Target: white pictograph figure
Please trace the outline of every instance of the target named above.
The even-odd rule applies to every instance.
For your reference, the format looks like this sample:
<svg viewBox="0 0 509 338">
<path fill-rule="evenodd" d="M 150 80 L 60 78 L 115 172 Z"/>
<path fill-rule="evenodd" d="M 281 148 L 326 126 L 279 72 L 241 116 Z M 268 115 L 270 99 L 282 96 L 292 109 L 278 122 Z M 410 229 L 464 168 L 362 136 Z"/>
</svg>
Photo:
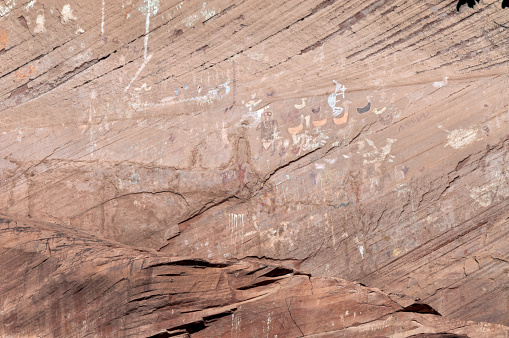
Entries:
<svg viewBox="0 0 509 338">
<path fill-rule="evenodd" d="M 212 98 L 215 99 L 220 99 L 226 96 L 230 91 L 230 87 L 228 86 L 229 82 L 229 80 L 226 81 L 226 82 L 217 86 L 217 88 L 211 89 L 209 93 Z M 225 93 L 221 95 L 217 93 L 222 89 L 224 89 Z"/>
<path fill-rule="evenodd" d="M 335 117 L 339 115 L 343 112 L 343 107 L 340 107 L 336 106 L 339 101 L 338 96 L 342 96 L 343 99 L 345 97 L 345 93 L 346 87 L 341 85 L 341 84 L 334 80 L 333 81 L 336 85 L 336 87 L 335 92 L 331 94 L 328 98 L 328 103 L 331 108 L 332 108 L 333 112 L 333 117 Z"/>
</svg>

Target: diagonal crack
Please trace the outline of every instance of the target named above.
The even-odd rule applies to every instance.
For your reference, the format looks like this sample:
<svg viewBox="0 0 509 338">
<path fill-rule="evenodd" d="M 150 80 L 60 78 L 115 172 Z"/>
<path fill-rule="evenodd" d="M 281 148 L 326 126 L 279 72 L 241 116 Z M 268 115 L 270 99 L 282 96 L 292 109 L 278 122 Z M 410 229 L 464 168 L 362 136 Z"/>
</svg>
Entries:
<svg viewBox="0 0 509 338">
<path fill-rule="evenodd" d="M 176 192 L 172 190 L 162 190 L 160 191 L 141 191 L 130 193 L 125 194 L 113 197 L 102 202 L 83 211 L 76 215 L 71 217 L 70 220 L 71 221 L 77 217 L 81 216 L 89 211 L 101 206 L 111 201 L 125 197 L 130 196 L 144 194 L 151 194 L 153 195 L 165 193 L 170 193 L 177 196 L 181 197 L 189 207 L 189 204 L 187 200 L 184 196 L 184 195 L 178 192 Z"/>
<path fill-rule="evenodd" d="M 305 336 L 302 330 L 293 317 L 292 313 L 291 312 L 291 300 L 289 304 L 287 300 L 285 297 L 285 302 L 287 306 L 287 309 L 289 313 L 290 317 L 294 323 L 301 333 L 303 335 L 300 337 L 304 337 Z"/>
</svg>

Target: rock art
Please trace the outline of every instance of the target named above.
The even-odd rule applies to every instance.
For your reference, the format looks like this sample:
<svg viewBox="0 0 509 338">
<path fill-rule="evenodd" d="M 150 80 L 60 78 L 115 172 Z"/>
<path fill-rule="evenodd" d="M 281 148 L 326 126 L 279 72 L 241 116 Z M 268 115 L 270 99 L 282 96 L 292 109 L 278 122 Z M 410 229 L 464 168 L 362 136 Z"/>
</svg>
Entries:
<svg viewBox="0 0 509 338">
<path fill-rule="evenodd" d="M 473 8 L 434 0 L 412 4 L 406 1 L 238 0 L 189 1 L 129 0 L 8 0 L 0 1 L 0 197 L 1 229 L 0 337 L 128 336 L 153 337 L 188 336 L 262 337 L 339 336 L 418 336 L 444 333 L 474 337 L 506 337 L 509 323 L 508 263 L 509 259 L 509 82 L 506 21 L 500 4 L 477 2 Z"/>
<path fill-rule="evenodd" d="M 336 278 L 311 277 L 299 271 L 253 261 L 215 260 L 171 257 L 104 240 L 68 227 L 3 218 L 0 223 L 1 271 L 12 270 L 13 274 L 2 274 L 0 288 L 2 304 L 0 332 L 1 336 L 21 336 L 46 335 L 50 336 L 165 337 L 179 336 L 186 337 L 260 337 L 265 336 L 300 337 L 320 334 L 336 337 L 367 334 L 371 332 L 402 336 L 419 333 L 446 332 L 453 334 L 488 334 L 492 337 L 503 337 L 509 333 L 509 328 L 501 325 L 450 320 L 440 316 L 428 306 L 421 304 L 403 307 L 381 291 Z"/>
</svg>

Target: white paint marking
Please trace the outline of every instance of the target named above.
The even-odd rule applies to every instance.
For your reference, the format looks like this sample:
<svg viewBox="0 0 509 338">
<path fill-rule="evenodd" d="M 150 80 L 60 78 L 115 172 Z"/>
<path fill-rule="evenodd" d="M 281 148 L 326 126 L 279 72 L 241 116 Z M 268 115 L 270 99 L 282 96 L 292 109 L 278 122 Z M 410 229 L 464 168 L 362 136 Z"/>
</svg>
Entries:
<svg viewBox="0 0 509 338">
<path fill-rule="evenodd" d="M 146 25 L 144 44 L 144 55 L 145 61 L 147 58 L 148 41 L 149 35 L 150 19 L 150 15 L 151 15 L 155 16 L 157 13 L 159 9 L 159 4 L 160 0 L 146 0 L 143 2 L 147 5 L 139 7 L 139 11 L 144 14 L 146 15 L 146 22 L 145 27 Z"/>
<path fill-rule="evenodd" d="M 32 7 L 33 9 L 35 2 L 36 4 L 36 0 L 34 0 L 30 1 L 25 7 L 25 10 L 28 12 Z"/>
<path fill-rule="evenodd" d="M 228 95 L 231 89 L 228 85 L 229 83 L 229 78 L 226 82 L 208 90 L 207 94 L 190 98 L 183 99 L 177 100 L 177 96 L 171 97 L 167 97 L 162 99 L 159 104 L 156 104 L 156 106 L 162 106 L 173 105 L 186 102 L 195 102 L 201 104 L 210 103 L 214 100 L 219 100 L 223 98 Z M 219 93 L 220 90 L 224 90 L 224 94 Z"/>
<path fill-rule="evenodd" d="M 336 87 L 335 92 L 329 95 L 328 99 L 328 103 L 329 105 L 332 109 L 333 113 L 333 117 L 335 117 L 339 115 L 343 112 L 343 108 L 342 107 L 338 107 L 337 104 L 340 100 L 339 101 L 338 96 L 342 95 L 342 98 L 345 98 L 345 92 L 346 88 L 343 84 L 343 86 L 339 83 L 337 81 L 333 80 L 333 81 L 336 85 Z"/>
<path fill-rule="evenodd" d="M 477 127 L 471 127 L 467 129 L 457 129 L 450 132 L 442 127 L 441 125 L 438 125 L 438 128 L 442 129 L 448 133 L 448 143 L 444 146 L 450 146 L 455 149 L 459 149 L 472 143 L 477 140 L 477 135 L 478 131 Z"/>
<path fill-rule="evenodd" d="M 306 127 L 308 127 L 309 129 L 310 123 L 310 118 L 311 118 L 308 114 L 306 117 L 305 115 Z"/>
<path fill-rule="evenodd" d="M 467 186 L 471 198 L 475 200 L 479 205 L 483 207 L 487 207 L 491 205 L 497 198 L 505 197 L 509 197 L 509 186 L 505 180 L 505 174 L 501 172 L 495 172 L 495 179 L 491 182 L 487 184 L 472 188 Z"/>
<path fill-rule="evenodd" d="M 77 30 L 75 31 L 75 35 L 82 34 L 85 32 L 84 29 L 82 29 L 78 24 L 77 26 Z"/>
<path fill-rule="evenodd" d="M 306 102 L 307 98 L 302 98 L 302 102 L 303 103 L 294 105 L 296 109 L 301 109 L 305 107 L 306 106 Z"/>
<path fill-rule="evenodd" d="M 130 87 L 133 82 L 134 82 L 141 72 L 145 67 L 148 62 L 149 62 L 153 55 L 154 54 L 150 54 L 145 60 L 128 85 L 125 89 L 124 91 L 127 91 Z"/>
<path fill-rule="evenodd" d="M 146 61 L 147 57 L 147 52 L 149 35 L 150 17 L 150 12 L 147 12 L 146 17 L 146 29 L 144 41 L 144 58 Z"/>
<path fill-rule="evenodd" d="M 77 18 L 72 12 L 71 6 L 68 4 L 67 4 L 63 6 L 61 13 L 62 17 L 61 19 L 61 23 L 66 23 L 71 20 L 75 21 Z"/>
<path fill-rule="evenodd" d="M 36 26 L 34 29 L 34 33 L 42 33 L 46 32 L 46 30 L 44 26 L 45 22 L 44 11 L 40 10 L 42 11 L 42 14 L 38 14 L 36 20 Z"/>
<path fill-rule="evenodd" d="M 5 6 L 0 5 L 0 18 L 8 15 L 12 10 L 15 5 L 15 1 L 13 0 L 9 0 L 5 1 Z"/>
<path fill-rule="evenodd" d="M 151 86 L 147 86 L 147 85 L 148 84 L 144 83 L 139 87 L 134 88 L 134 90 L 140 92 L 144 90 L 146 92 L 151 90 Z"/>
<path fill-rule="evenodd" d="M 369 164 L 380 163 L 382 162 L 389 156 L 388 160 L 391 162 L 392 158 L 394 158 L 394 156 L 389 154 L 391 150 L 392 144 L 398 140 L 394 139 L 386 138 L 387 143 L 386 145 L 379 150 L 378 150 L 373 141 L 369 140 L 370 139 L 365 138 L 366 141 L 374 150 L 370 152 L 363 154 L 363 157 L 370 157 L 374 159 L 370 160 L 364 159 L 363 164 Z"/>
<path fill-rule="evenodd" d="M 446 86 L 447 84 L 448 77 L 444 77 L 443 81 L 438 81 L 433 83 L 433 86 L 436 88 L 440 88 Z"/>
<path fill-rule="evenodd" d="M 102 12 L 101 29 L 101 39 L 105 38 L 104 37 L 104 28 L 105 12 L 105 0 L 102 0 Z"/>
</svg>

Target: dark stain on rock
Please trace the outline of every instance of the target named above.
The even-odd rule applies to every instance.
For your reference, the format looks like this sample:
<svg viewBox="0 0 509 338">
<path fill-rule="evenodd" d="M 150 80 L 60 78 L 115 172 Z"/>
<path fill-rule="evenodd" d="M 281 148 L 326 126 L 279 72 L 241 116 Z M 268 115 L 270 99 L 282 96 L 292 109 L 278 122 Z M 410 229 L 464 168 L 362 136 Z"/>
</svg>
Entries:
<svg viewBox="0 0 509 338">
<path fill-rule="evenodd" d="M 24 28 L 28 30 L 29 29 L 26 19 L 25 20 L 24 16 L 21 16 L 17 18 L 18 21 Z"/>
<path fill-rule="evenodd" d="M 9 97 L 10 98 L 14 98 L 19 96 L 22 95 L 26 94 L 29 90 L 28 86 L 29 85 L 25 84 L 21 86 L 12 91 Z"/>
<path fill-rule="evenodd" d="M 368 103 L 365 107 L 361 108 L 357 108 L 357 112 L 360 114 L 363 114 L 369 111 L 371 107 L 371 103 L 369 101 Z"/>
</svg>

